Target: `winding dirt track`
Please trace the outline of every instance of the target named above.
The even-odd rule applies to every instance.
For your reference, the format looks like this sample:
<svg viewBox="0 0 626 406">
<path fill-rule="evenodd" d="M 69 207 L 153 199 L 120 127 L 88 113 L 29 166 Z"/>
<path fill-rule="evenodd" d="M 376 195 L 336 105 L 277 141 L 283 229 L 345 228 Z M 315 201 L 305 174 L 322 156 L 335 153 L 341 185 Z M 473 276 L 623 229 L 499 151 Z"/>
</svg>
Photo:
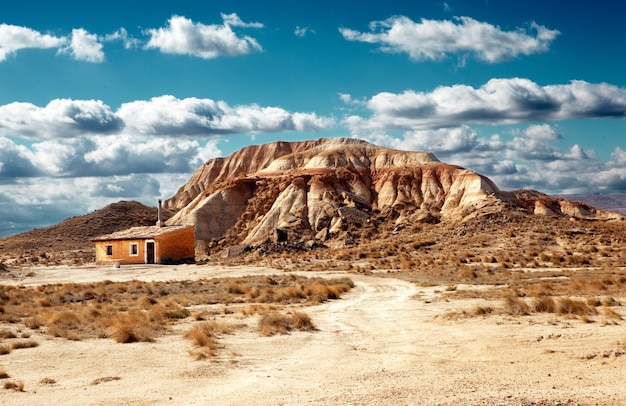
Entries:
<svg viewBox="0 0 626 406">
<path fill-rule="evenodd" d="M 103 405 L 115 404 L 256 405 L 330 404 L 387 405 L 436 405 L 626 404 L 626 356 L 601 356 L 588 359 L 590 353 L 613 350 L 618 339 L 626 339 L 623 325 L 601 327 L 577 321 L 553 324 L 541 319 L 506 320 L 496 316 L 450 322 L 435 321 L 435 316 L 473 303 L 426 302 L 436 294 L 436 288 L 422 288 L 396 279 L 350 274 L 357 286 L 341 299 L 306 309 L 319 330 L 313 333 L 299 332 L 284 336 L 260 337 L 251 329 L 243 329 L 221 339 L 225 346 L 216 360 L 196 361 L 187 355 L 189 343 L 178 334 L 169 335 L 151 343 L 120 345 L 108 340 L 91 340 L 75 342 L 39 337 L 40 347 L 15 351 L 0 358 L 0 366 L 16 378 L 25 382 L 25 392 L 1 391 L 0 404 L 80 404 Z M 223 276 L 224 270 L 191 268 L 164 273 L 136 270 L 134 279 L 190 279 L 196 277 Z M 243 268 L 238 270 L 229 269 L 229 275 L 276 272 L 272 270 Z M 53 378 L 57 383 L 53 385 L 40 384 L 43 378 Z M 50 274 L 49 278 L 62 282 L 64 276 Z M 95 379 L 119 377 L 95 385 Z M 253 324 L 249 319 L 240 319 L 240 323 Z M 87 279 L 98 278 L 92 272 Z"/>
</svg>

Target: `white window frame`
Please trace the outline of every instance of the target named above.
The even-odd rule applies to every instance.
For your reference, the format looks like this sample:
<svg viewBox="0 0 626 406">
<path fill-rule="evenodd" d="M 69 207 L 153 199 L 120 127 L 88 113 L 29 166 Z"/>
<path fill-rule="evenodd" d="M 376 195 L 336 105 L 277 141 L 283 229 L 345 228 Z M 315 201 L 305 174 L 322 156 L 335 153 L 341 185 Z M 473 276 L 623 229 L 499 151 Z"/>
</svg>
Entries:
<svg viewBox="0 0 626 406">
<path fill-rule="evenodd" d="M 129 256 L 138 256 L 139 254 L 138 243 L 130 243 L 129 246 Z M 135 252 L 133 254 L 133 247 Z"/>
</svg>

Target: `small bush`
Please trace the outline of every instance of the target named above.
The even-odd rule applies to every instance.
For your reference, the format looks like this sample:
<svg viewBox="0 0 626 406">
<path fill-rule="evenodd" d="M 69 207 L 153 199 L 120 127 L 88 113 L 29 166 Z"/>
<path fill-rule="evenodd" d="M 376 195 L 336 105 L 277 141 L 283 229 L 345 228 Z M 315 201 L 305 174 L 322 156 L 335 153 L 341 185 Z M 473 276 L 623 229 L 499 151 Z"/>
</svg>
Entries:
<svg viewBox="0 0 626 406">
<path fill-rule="evenodd" d="M 597 314 L 597 310 L 593 307 L 589 307 L 584 301 L 580 300 L 573 299 L 567 298 L 559 298 L 556 303 L 556 314 L 561 315 L 576 315 L 583 316 L 588 315 Z"/>
<path fill-rule="evenodd" d="M 117 343 L 152 342 L 154 339 L 154 332 L 146 315 L 141 312 L 131 312 L 129 313 L 122 313 L 117 315 L 110 326 L 107 330 L 107 336 L 114 339 Z"/>
<path fill-rule="evenodd" d="M 11 348 L 9 345 L 5 345 L 3 344 L 1 345 L 0 346 L 0 355 L 5 355 L 10 353 L 11 352 Z"/>
<path fill-rule="evenodd" d="M 262 316 L 258 324 L 259 334 L 263 336 L 271 336 L 277 334 L 287 334 L 290 329 L 290 320 L 288 317 L 277 312 L 271 312 Z"/>
<path fill-rule="evenodd" d="M 17 341 L 12 343 L 11 346 L 12 349 L 18 349 L 33 348 L 39 346 L 38 342 L 34 340 L 20 340 L 22 341 Z"/>
<path fill-rule="evenodd" d="M 24 387 L 24 383 L 21 381 L 12 382 L 14 381 L 7 381 L 3 386 L 4 389 L 10 390 L 14 390 L 19 392 L 23 392 Z"/>
<path fill-rule="evenodd" d="M 284 315 L 274 311 L 273 311 L 263 315 L 259 321 L 258 326 L 259 334 L 262 336 L 271 336 L 277 334 L 286 334 L 292 330 L 307 331 L 314 331 L 315 327 L 310 318 L 306 313 L 297 311 L 289 315 Z"/>
<path fill-rule="evenodd" d="M 5 379 L 10 378 L 9 374 L 3 369 L 0 369 L 0 379 Z"/>
<path fill-rule="evenodd" d="M 7 339 L 16 338 L 16 337 L 15 333 L 11 330 L 7 329 L 3 329 L 1 330 L 0 331 L 0 339 Z"/>
<path fill-rule="evenodd" d="M 309 315 L 303 312 L 297 311 L 292 314 L 293 324 L 295 328 L 300 331 L 313 331 L 316 329 Z"/>
<path fill-rule="evenodd" d="M 511 296 L 510 296 L 505 299 L 504 312 L 510 315 L 529 315 L 529 307 L 523 299 Z"/>
</svg>

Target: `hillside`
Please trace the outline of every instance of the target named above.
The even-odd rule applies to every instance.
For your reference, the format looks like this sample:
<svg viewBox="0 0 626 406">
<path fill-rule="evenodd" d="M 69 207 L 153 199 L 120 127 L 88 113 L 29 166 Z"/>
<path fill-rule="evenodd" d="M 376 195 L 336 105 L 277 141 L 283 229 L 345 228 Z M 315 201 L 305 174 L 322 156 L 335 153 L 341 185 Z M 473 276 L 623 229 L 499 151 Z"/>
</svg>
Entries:
<svg viewBox="0 0 626 406">
<path fill-rule="evenodd" d="M 97 236 L 123 230 L 134 226 L 153 225 L 157 222 L 157 208 L 147 206 L 135 201 L 120 201 L 88 214 L 69 218 L 55 225 L 0 239 L 0 260 L 4 258 L 8 264 L 45 263 L 56 263 L 70 259 L 79 263 L 86 261 L 93 261 L 94 255 L 94 248 L 91 239 Z M 171 217 L 172 211 L 165 210 L 163 214 L 165 219 Z"/>
<path fill-rule="evenodd" d="M 550 217 L 598 220 L 619 219 L 620 215 L 604 212 L 582 203 L 577 203 L 528 190 L 503 192 L 487 177 L 461 167 L 440 162 L 434 155 L 424 152 L 402 151 L 380 147 L 360 140 L 339 138 L 289 143 L 282 142 L 244 148 L 228 157 L 210 160 L 197 171 L 163 206 L 178 211 L 167 223 L 172 224 L 193 224 L 196 228 L 196 258 L 201 259 L 224 254 L 229 255 L 270 243 L 288 242 L 321 245 L 351 239 L 354 230 L 374 227 L 372 235 L 381 229 L 383 222 L 399 229 L 422 223 L 462 223 L 481 214 L 518 208 L 532 214 Z"/>
</svg>

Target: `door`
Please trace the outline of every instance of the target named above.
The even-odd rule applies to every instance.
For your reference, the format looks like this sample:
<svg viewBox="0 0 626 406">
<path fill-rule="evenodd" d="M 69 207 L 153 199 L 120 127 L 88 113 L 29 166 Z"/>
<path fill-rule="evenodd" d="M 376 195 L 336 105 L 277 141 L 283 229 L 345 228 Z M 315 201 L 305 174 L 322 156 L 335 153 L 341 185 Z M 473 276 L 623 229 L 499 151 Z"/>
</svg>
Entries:
<svg viewBox="0 0 626 406">
<path fill-rule="evenodd" d="M 149 264 L 154 264 L 155 262 L 155 245 L 154 241 L 150 241 L 146 242 L 146 263 Z"/>
</svg>

